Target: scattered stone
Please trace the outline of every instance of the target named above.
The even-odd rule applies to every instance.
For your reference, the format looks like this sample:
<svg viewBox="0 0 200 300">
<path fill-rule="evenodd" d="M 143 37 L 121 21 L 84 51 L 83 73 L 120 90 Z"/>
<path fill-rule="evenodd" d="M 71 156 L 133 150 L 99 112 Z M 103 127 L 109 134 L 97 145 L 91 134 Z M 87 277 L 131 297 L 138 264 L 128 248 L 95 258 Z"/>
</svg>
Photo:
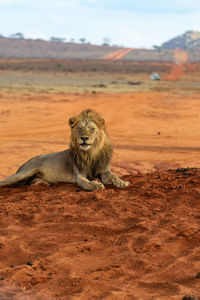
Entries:
<svg viewBox="0 0 200 300">
<path fill-rule="evenodd" d="M 80 192 L 81 190 L 81 188 L 79 188 L 75 191 Z"/>
<path fill-rule="evenodd" d="M 97 196 L 95 194 L 93 197 L 93 200 L 97 200 Z"/>
<path fill-rule="evenodd" d="M 185 172 L 187 171 L 183 172 L 183 175 L 192 175 L 192 173 L 190 172 Z"/>
<path fill-rule="evenodd" d="M 97 84 L 92 86 L 93 87 L 106 88 L 108 86 L 104 84 Z"/>
<path fill-rule="evenodd" d="M 186 175 L 190 175 L 193 173 L 188 172 L 194 170 L 197 168 L 178 168 L 178 170 L 177 168 L 175 172 L 177 173 L 181 172 L 182 173 L 189 173 Z"/>
<path fill-rule="evenodd" d="M 139 81 L 134 82 L 132 81 L 128 81 L 127 84 L 132 85 L 141 85 L 143 83 Z"/>
<path fill-rule="evenodd" d="M 32 266 L 33 264 L 33 262 L 29 261 L 28 260 L 27 265 Z"/>
<path fill-rule="evenodd" d="M 195 277 L 196 278 L 200 278 L 200 272 L 198 272 Z"/>
<path fill-rule="evenodd" d="M 181 185 L 180 184 L 179 189 L 183 189 L 183 186 Z"/>
<path fill-rule="evenodd" d="M 14 265 L 10 265 L 11 268 L 14 268 L 16 266 Z"/>
<path fill-rule="evenodd" d="M 189 294 L 185 295 L 182 299 L 183 300 L 198 300 L 198 297 L 193 296 Z"/>
<path fill-rule="evenodd" d="M 1 276 L 0 280 L 4 280 L 6 278 L 2 277 Z"/>
</svg>

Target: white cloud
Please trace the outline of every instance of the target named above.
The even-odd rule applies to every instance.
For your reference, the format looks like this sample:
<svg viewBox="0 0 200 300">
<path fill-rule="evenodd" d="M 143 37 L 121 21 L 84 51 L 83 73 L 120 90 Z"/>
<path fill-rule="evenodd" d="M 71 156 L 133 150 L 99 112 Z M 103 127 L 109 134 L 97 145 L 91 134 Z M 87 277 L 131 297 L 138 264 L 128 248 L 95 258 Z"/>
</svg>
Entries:
<svg viewBox="0 0 200 300">
<path fill-rule="evenodd" d="M 8 5 L 13 4 L 20 4 L 28 2 L 25 0 L 0 0 L 0 4 Z"/>
<path fill-rule="evenodd" d="M 71 8 L 80 8 L 82 6 L 79 0 L 68 1 L 62 0 L 56 0 L 58 1 L 54 1 L 52 5 L 55 7 Z"/>
<path fill-rule="evenodd" d="M 56 14 L 50 13 L 47 17 L 48 19 L 60 25 L 64 25 L 65 23 L 65 22 L 64 18 Z"/>
</svg>

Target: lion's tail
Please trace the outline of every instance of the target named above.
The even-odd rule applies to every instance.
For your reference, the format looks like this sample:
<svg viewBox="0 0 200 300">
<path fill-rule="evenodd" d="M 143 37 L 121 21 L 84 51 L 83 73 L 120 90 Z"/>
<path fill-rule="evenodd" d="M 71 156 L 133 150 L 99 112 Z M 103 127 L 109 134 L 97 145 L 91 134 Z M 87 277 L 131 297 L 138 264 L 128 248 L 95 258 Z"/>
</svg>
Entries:
<svg viewBox="0 0 200 300">
<path fill-rule="evenodd" d="M 1 181 L 0 182 L 0 187 L 3 187 L 17 184 L 21 182 L 26 181 L 33 177 L 38 173 L 39 173 L 39 170 L 37 169 L 33 170 L 31 170 L 24 172 L 20 172 L 10 176 L 5 179 Z"/>
</svg>

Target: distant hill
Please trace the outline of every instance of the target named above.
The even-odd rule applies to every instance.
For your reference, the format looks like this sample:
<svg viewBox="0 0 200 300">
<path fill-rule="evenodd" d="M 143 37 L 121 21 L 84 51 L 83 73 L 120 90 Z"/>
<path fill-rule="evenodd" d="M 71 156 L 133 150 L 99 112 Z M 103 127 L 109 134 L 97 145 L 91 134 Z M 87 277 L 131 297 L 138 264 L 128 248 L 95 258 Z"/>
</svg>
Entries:
<svg viewBox="0 0 200 300">
<path fill-rule="evenodd" d="M 144 62 L 176 62 L 176 48 L 180 48 L 187 52 L 187 62 L 200 62 L 200 32 L 189 31 L 181 36 L 173 39 L 163 44 L 162 47 L 158 47 L 154 49 L 150 49 L 124 48 L 122 47 L 105 45 L 101 46 L 82 43 L 84 44 L 65 42 L 38 40 L 19 38 L 8 38 L 0 35 L 0 59 L 50 59 L 73 60 L 108 60 L 115 61 L 113 60 Z"/>
<path fill-rule="evenodd" d="M 107 46 L 99 46 L 87 44 L 69 43 L 55 42 L 42 40 L 24 39 L 8 38 L 0 37 L 0 58 L 26 58 L 24 59 L 33 58 L 41 59 L 45 58 L 49 59 L 53 58 L 60 59 L 101 59 L 108 55 L 112 53 L 120 50 L 121 48 L 117 47 Z"/>
<path fill-rule="evenodd" d="M 84 44 L 63 42 L 55 42 L 42 40 L 38 40 L 17 38 L 6 38 L 0 36 L 0 59 L 8 59 L 12 58 L 23 59 L 68 59 L 72 60 L 76 59 L 81 60 L 85 60 L 89 59 L 92 60 L 105 59 L 109 60 L 144 61 L 167 62 L 173 62 L 173 50 L 164 50 L 160 51 L 149 49 L 135 49 L 125 48 L 114 46 L 100 46 L 88 44 Z"/>
<path fill-rule="evenodd" d="M 191 50 L 200 49 L 200 31 L 187 31 L 187 32 L 164 43 L 163 43 L 161 47 L 165 49 L 174 49 L 179 48 L 185 50 Z"/>
</svg>

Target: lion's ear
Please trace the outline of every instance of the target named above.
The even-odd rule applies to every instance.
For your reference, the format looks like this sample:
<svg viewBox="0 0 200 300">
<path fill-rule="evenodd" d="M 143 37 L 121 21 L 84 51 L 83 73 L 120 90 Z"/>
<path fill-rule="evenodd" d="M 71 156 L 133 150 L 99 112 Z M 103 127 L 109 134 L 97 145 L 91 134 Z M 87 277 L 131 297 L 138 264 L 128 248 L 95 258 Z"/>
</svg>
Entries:
<svg viewBox="0 0 200 300">
<path fill-rule="evenodd" d="M 75 116 L 76 117 L 71 117 L 68 122 L 69 126 L 72 128 L 74 128 L 77 123 L 79 122 L 79 118 Z"/>
<path fill-rule="evenodd" d="M 105 120 L 103 118 L 99 117 L 98 120 L 98 125 L 100 128 L 104 128 L 105 126 Z"/>
</svg>

